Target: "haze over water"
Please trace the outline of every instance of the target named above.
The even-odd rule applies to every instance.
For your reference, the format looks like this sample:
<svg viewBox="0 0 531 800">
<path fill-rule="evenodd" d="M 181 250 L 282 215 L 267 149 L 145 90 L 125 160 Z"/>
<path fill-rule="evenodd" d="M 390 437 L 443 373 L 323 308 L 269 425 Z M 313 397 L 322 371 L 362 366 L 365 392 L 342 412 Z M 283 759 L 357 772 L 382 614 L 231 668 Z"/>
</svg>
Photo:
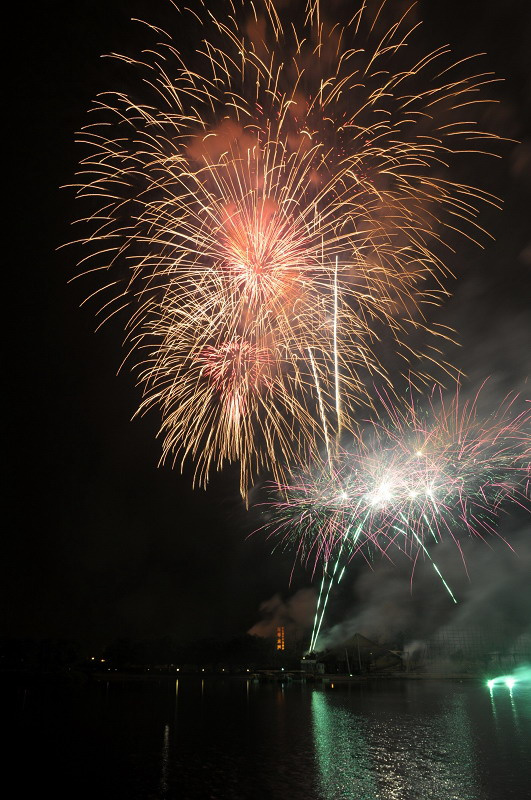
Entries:
<svg viewBox="0 0 531 800">
<path fill-rule="evenodd" d="M 9 704 L 16 714 L 10 735 L 15 754 L 7 763 L 15 768 L 16 797 L 28 798 L 51 792 L 56 800 L 85 798 L 123 800 L 432 800 L 524 800 L 531 797 L 531 686 L 519 682 L 510 693 L 506 686 L 496 686 L 491 693 L 480 681 L 375 681 L 360 685 L 258 684 L 246 679 L 187 676 L 178 680 L 106 682 L 76 687 L 37 686 L 9 691 Z"/>
</svg>

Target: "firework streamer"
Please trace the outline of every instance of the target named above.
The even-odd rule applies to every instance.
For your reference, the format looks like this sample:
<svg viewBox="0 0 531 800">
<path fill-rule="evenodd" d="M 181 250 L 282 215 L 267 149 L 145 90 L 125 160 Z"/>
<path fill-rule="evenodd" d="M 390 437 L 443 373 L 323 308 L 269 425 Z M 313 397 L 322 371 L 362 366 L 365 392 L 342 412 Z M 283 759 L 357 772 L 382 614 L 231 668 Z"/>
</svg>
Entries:
<svg viewBox="0 0 531 800">
<path fill-rule="evenodd" d="M 332 586 L 340 561 L 341 555 L 348 531 L 341 543 L 340 549 L 331 574 L 328 574 L 328 562 L 323 563 L 323 576 L 315 613 L 314 624 L 310 644 L 310 652 L 313 651 L 317 640 Z M 333 316 L 333 336 L 335 391 L 336 429 L 334 456 L 337 460 L 339 450 L 339 445 L 341 433 L 340 401 L 340 386 L 339 379 L 337 326 L 338 310 L 338 286 L 337 282 L 338 260 L 336 255 L 334 274 L 334 286 L 333 297 L 334 301 Z M 319 399 L 322 419 L 323 429 L 327 435 L 327 423 L 320 395 L 320 388 L 314 364 L 312 359 L 312 367 Z M 327 453 L 331 476 L 333 468 L 328 436 L 326 436 Z M 323 596 L 323 587 L 328 576 L 328 588 Z M 323 604 L 321 609 L 321 597 L 323 597 Z M 340 575 L 343 576 L 344 568 Z"/>
<path fill-rule="evenodd" d="M 335 388 L 336 428 L 337 432 L 336 437 L 336 454 L 341 435 L 340 387 L 338 347 L 338 258 L 336 255 L 334 274 L 334 306 L 333 329 L 334 363 Z"/>
<path fill-rule="evenodd" d="M 342 554 L 346 541 L 352 549 L 355 549 L 364 524 L 368 515 L 367 513 L 358 526 L 351 540 L 350 537 L 350 529 L 347 529 L 341 543 L 333 569 L 329 577 L 329 582 L 322 606 L 320 609 L 320 602 L 321 592 L 317 602 L 317 606 L 311 638 L 310 643 L 310 653 L 314 651 L 318 639 L 332 587 L 338 567 L 340 566 Z M 337 579 L 337 584 L 339 584 L 344 574 L 347 565 L 344 564 Z M 323 568 L 323 582 L 325 575 L 327 565 L 325 564 Z"/>
</svg>

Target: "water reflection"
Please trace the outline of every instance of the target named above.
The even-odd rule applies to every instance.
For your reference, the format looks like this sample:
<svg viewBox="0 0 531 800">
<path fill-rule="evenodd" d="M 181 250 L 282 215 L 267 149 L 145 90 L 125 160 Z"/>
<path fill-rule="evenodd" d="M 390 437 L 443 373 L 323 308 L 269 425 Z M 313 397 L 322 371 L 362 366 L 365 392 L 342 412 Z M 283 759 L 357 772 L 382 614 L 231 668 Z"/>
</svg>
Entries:
<svg viewBox="0 0 531 800">
<path fill-rule="evenodd" d="M 334 707 L 324 692 L 315 690 L 312 695 L 312 713 L 313 727 L 319 772 L 320 786 L 323 796 L 327 800 L 373 800 L 376 796 L 376 787 L 371 771 L 371 764 L 367 745 L 363 733 L 363 721 L 348 708 Z"/>
<path fill-rule="evenodd" d="M 512 685 L 509 691 L 509 695 L 512 713 L 516 730 L 520 733 L 519 719 L 514 697 Z"/>
<path fill-rule="evenodd" d="M 482 793 L 478 785 L 471 720 L 466 701 L 468 696 L 449 685 L 447 693 L 438 692 L 432 697 L 412 686 L 403 686 L 401 692 L 394 696 L 391 708 L 385 704 L 384 695 L 355 687 L 351 693 L 346 686 L 341 692 L 315 690 L 312 697 L 312 719 L 321 794 L 324 800 L 423 800 L 429 796 L 447 800 L 478 800 Z"/>
<path fill-rule="evenodd" d="M 109 800 L 384 800 L 525 800 L 531 783 L 529 752 L 531 733 L 531 685 L 519 679 L 513 688 L 497 684 L 493 690 L 481 682 L 419 681 L 372 681 L 362 684 L 335 683 L 335 688 L 306 684 L 258 684 L 243 678 L 220 680 L 192 676 L 177 680 L 104 682 L 78 688 L 47 686 L 22 687 L 11 699 L 17 718 L 16 735 L 10 737 L 20 750 L 19 760 L 14 762 L 21 797 L 37 797 L 42 783 L 53 785 L 56 800 L 70 797 Z"/>
<path fill-rule="evenodd" d="M 531 684 L 527 682 L 519 682 L 514 686 L 508 687 L 499 685 L 490 689 L 490 695 L 494 722 L 493 743 L 495 750 L 495 758 L 505 764 L 514 765 L 511 776 L 512 781 L 516 779 L 519 764 L 522 760 L 529 766 L 529 741 L 531 737 L 530 723 L 531 717 Z M 528 780 L 531 781 L 531 773 Z"/>
<path fill-rule="evenodd" d="M 168 780 L 170 765 L 170 728 L 167 723 L 164 727 L 162 751 L 161 754 L 161 774 L 159 786 L 162 797 L 165 798 L 168 791 Z"/>
<path fill-rule="evenodd" d="M 440 732 L 436 729 L 440 736 L 441 743 L 448 753 L 448 762 L 445 766 L 440 777 L 443 783 L 449 783 L 454 792 L 456 797 L 460 797 L 464 800 L 476 800 L 479 794 L 476 770 L 476 760 L 474 755 L 473 734 L 470 714 L 466 704 L 469 695 L 451 691 L 446 709 L 441 718 Z"/>
</svg>

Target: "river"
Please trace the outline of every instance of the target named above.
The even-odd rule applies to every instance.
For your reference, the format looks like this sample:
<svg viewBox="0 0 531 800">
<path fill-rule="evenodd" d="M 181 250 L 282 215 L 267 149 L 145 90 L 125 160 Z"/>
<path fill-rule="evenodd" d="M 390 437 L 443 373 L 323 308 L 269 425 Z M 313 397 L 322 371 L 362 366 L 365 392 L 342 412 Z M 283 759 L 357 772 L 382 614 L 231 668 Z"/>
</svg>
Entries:
<svg viewBox="0 0 531 800">
<path fill-rule="evenodd" d="M 76 686 L 35 685 L 8 690 L 8 705 L 15 714 L 8 730 L 12 750 L 3 767 L 14 771 L 16 790 L 7 796 L 23 800 L 50 793 L 54 799 L 135 800 L 498 800 L 531 798 L 531 685 L 518 682 L 511 691 L 503 684 L 490 689 L 480 681 L 385 680 L 356 684 L 259 684 L 245 678 L 185 677 L 174 679 L 102 682 Z"/>
</svg>

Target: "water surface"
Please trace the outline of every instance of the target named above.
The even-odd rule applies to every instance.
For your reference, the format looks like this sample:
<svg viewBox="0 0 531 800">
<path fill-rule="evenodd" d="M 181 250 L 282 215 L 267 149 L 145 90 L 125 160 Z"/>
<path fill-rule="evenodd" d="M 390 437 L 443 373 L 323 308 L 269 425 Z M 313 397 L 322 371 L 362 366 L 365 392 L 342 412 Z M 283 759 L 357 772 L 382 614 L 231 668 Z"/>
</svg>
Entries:
<svg viewBox="0 0 531 800">
<path fill-rule="evenodd" d="M 517 684 L 511 692 L 503 685 L 490 691 L 479 682 L 423 681 L 383 681 L 322 687 L 308 684 L 257 684 L 245 679 L 186 676 L 178 680 L 108 682 L 72 687 L 35 686 L 14 689 L 4 686 L 15 721 L 9 732 L 14 751 L 6 765 L 15 772 L 16 798 L 34 798 L 51 789 L 55 800 L 88 798 L 122 800 L 338 800 L 498 800 L 531 798 L 531 685 Z"/>
</svg>

